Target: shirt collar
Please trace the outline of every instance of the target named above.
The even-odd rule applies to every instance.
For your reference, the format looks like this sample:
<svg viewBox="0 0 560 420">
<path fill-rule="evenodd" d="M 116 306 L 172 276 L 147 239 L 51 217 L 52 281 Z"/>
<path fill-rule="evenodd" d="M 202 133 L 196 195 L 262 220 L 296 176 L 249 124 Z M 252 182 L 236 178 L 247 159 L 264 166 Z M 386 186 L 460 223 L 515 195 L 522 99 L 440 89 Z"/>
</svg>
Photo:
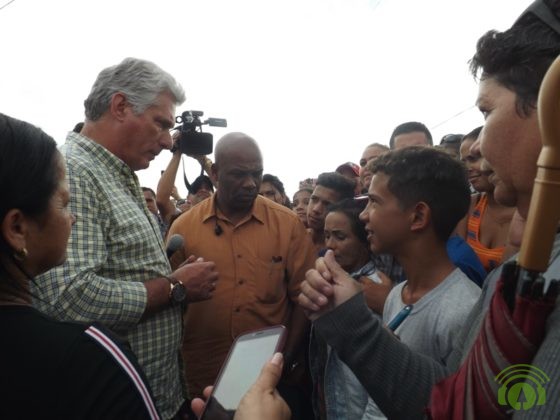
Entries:
<svg viewBox="0 0 560 420">
<path fill-rule="evenodd" d="M 104 165 L 111 171 L 116 171 L 117 173 L 121 173 L 126 176 L 132 176 L 136 178 L 134 171 L 123 161 L 103 146 L 96 142 L 94 140 L 79 133 L 69 132 L 67 136 L 67 142 L 70 144 L 75 144 L 92 154 L 97 160 Z"/>
<path fill-rule="evenodd" d="M 258 194 L 252 206 L 250 213 L 248 217 L 244 218 L 245 221 L 253 218 L 262 224 L 264 224 L 265 216 L 265 208 L 266 204 L 263 197 Z M 208 198 L 208 202 L 202 216 L 204 223 L 211 218 L 217 217 L 221 219 L 228 220 L 218 208 L 217 210 L 216 202 L 217 192 L 211 196 L 212 197 Z M 219 216 L 216 212 L 218 210 Z"/>
</svg>

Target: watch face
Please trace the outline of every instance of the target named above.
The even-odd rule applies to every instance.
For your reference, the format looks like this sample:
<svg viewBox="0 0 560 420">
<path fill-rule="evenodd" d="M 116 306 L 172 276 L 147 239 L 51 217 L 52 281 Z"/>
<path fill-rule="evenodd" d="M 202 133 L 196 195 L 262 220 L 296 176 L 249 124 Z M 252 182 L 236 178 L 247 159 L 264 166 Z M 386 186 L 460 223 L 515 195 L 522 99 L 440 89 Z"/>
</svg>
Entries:
<svg viewBox="0 0 560 420">
<path fill-rule="evenodd" d="M 186 297 L 186 289 L 184 285 L 180 283 L 176 283 L 172 288 L 171 293 L 171 297 L 172 301 L 179 303 L 184 301 Z"/>
</svg>

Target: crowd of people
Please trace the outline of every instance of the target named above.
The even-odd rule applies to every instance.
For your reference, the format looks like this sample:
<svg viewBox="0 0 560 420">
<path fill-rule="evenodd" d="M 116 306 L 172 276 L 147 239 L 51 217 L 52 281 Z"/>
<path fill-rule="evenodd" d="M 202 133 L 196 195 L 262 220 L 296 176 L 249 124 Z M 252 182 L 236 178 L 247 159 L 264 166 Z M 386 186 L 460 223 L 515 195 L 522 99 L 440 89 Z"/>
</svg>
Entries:
<svg viewBox="0 0 560 420">
<path fill-rule="evenodd" d="M 281 323 L 288 331 L 282 354 L 275 354 L 239 405 L 235 419 L 412 419 L 444 412 L 447 418 L 475 418 L 491 405 L 496 417 L 551 418 L 560 413 L 558 350 L 560 346 L 559 308 L 554 308 L 528 361 L 550 375 L 545 404 L 514 412 L 498 405 L 497 386 L 483 389 L 487 407 L 471 396 L 470 382 L 456 379 L 482 331 L 505 262 L 516 259 L 529 209 L 537 160 L 542 144 L 537 115 L 539 89 L 545 73 L 560 52 L 560 1 L 538 0 L 507 31 L 483 34 L 470 63 L 472 74 L 480 80 L 477 104 L 486 122 L 466 134 L 449 134 L 436 146 L 429 129 L 419 121 L 402 122 L 386 139 L 388 145 L 365 142 L 362 156 L 301 181 L 291 201 L 279 176 L 265 173 L 266 163 L 257 139 L 240 132 L 227 133 L 215 144 L 214 161 L 203 155 L 185 156 L 177 146 L 178 132 L 173 131 L 176 107 L 185 101 L 185 93 L 174 77 L 150 61 L 130 57 L 100 72 L 85 102 L 85 121 L 70 132 L 62 146 L 34 125 L 0 114 L 0 323 L 3 332 L 0 418 L 198 418 L 235 338 L 246 332 Z M 172 151 L 169 163 L 156 186 L 141 186 L 134 171 L 145 169 L 164 148 Z M 175 184 L 182 159 L 199 164 L 202 173 L 191 183 L 184 177 L 189 196 L 180 197 Z M 560 275 L 560 238 L 556 234 L 546 283 Z M 442 401 L 441 394 L 451 390 L 461 396 Z"/>
</svg>

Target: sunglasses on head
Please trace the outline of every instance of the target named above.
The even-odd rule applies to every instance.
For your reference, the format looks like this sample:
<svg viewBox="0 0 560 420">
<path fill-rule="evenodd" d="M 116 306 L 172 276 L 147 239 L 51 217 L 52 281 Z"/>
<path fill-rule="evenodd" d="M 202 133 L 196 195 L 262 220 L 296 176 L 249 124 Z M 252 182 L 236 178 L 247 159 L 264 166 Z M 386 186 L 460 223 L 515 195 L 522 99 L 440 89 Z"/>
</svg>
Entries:
<svg viewBox="0 0 560 420">
<path fill-rule="evenodd" d="M 516 21 L 513 26 L 515 26 L 526 14 L 530 13 L 538 18 L 550 28 L 560 35 L 560 22 L 558 18 L 552 11 L 544 2 L 543 0 L 536 0 L 522 13 Z"/>
<path fill-rule="evenodd" d="M 440 145 L 451 144 L 455 144 L 460 143 L 463 137 L 463 135 L 457 134 L 449 134 L 444 136 L 441 140 Z"/>
</svg>

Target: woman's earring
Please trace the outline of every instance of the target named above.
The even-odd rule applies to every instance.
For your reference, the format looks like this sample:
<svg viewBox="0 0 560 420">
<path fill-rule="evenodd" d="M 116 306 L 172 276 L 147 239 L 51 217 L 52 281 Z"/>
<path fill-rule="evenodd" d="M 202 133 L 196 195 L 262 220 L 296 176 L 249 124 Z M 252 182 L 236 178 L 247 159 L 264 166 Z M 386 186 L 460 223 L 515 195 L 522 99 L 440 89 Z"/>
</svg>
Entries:
<svg viewBox="0 0 560 420">
<path fill-rule="evenodd" d="M 28 254 L 28 252 L 26 248 L 25 247 L 18 251 L 14 251 L 14 258 L 19 261 L 22 262 L 25 260 Z"/>
</svg>

